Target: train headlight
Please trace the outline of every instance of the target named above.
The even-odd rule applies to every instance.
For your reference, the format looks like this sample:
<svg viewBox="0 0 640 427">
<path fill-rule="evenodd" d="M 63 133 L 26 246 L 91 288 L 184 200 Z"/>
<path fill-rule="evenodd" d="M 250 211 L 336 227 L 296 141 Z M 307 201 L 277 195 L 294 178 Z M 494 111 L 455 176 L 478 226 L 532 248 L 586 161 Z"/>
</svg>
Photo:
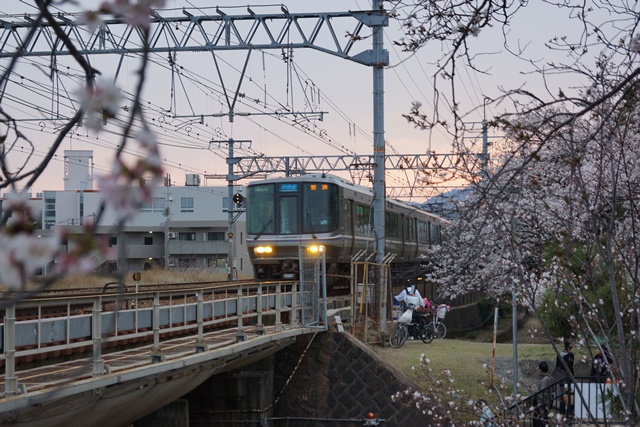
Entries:
<svg viewBox="0 0 640 427">
<path fill-rule="evenodd" d="M 273 248 L 270 246 L 259 246 L 254 248 L 254 253 L 257 255 L 268 255 L 272 253 L 273 252 Z"/>
<path fill-rule="evenodd" d="M 307 248 L 308 251 L 313 254 L 317 254 L 321 253 L 325 251 L 325 247 L 322 245 L 312 245 Z"/>
</svg>

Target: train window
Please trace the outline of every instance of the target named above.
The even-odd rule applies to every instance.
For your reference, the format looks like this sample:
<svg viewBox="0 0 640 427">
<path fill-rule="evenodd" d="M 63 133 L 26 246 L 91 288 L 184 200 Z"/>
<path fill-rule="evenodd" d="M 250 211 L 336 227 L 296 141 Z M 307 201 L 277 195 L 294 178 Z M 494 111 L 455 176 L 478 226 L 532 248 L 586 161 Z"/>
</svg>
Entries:
<svg viewBox="0 0 640 427">
<path fill-rule="evenodd" d="M 418 221 L 418 242 L 428 244 L 429 242 L 429 224 L 421 221 Z"/>
<path fill-rule="evenodd" d="M 441 243 L 440 228 L 441 227 L 437 224 L 433 224 L 432 222 L 431 227 L 431 239 L 432 243 L 436 243 L 437 244 Z"/>
<path fill-rule="evenodd" d="M 314 183 L 304 184 L 303 191 L 303 233 L 320 233 L 332 231 L 337 228 L 339 213 L 338 197 L 337 186 L 328 184 Z"/>
<path fill-rule="evenodd" d="M 358 205 L 356 207 L 356 234 L 364 236 L 372 235 L 373 225 L 373 210 L 368 206 Z"/>
<path fill-rule="evenodd" d="M 280 234 L 295 234 L 299 233 L 298 228 L 298 196 L 281 196 L 279 199 L 279 204 L 280 220 L 279 222 Z"/>
<path fill-rule="evenodd" d="M 247 233 L 258 235 L 275 233 L 275 217 L 274 213 L 275 201 L 275 188 L 274 184 L 261 184 L 248 186 L 248 192 L 246 200 L 247 229 Z"/>
<path fill-rule="evenodd" d="M 415 219 L 411 218 L 405 218 L 405 240 L 413 242 L 414 240 L 415 242 Z"/>
<path fill-rule="evenodd" d="M 399 220 L 398 215 L 393 213 L 387 212 L 385 215 L 386 236 L 392 238 L 399 238 Z"/>
</svg>

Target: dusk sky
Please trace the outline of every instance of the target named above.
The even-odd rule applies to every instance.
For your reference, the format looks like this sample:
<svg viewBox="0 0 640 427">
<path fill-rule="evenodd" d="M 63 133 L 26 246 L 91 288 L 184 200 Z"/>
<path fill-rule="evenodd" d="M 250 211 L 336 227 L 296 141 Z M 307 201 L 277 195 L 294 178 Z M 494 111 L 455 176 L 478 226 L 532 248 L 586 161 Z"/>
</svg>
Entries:
<svg viewBox="0 0 640 427">
<path fill-rule="evenodd" d="M 145 113 L 161 141 L 166 170 L 176 185 L 183 185 L 185 174 L 227 174 L 226 145 L 217 143 L 232 138 L 243 143 L 236 143 L 236 156 L 295 156 L 355 154 L 372 154 L 372 71 L 369 67 L 311 49 L 293 50 L 293 62 L 287 64 L 282 60 L 283 52 L 273 50 L 252 52 L 239 92 L 245 95 L 237 102 L 236 113 L 251 112 L 250 116 L 237 115 L 231 124 L 228 117 L 213 117 L 228 112 L 211 52 L 177 53 L 172 71 L 166 54 L 153 54 L 142 102 L 148 107 Z M 443 154 L 451 152 L 451 137 L 440 128 L 430 132 L 415 129 L 401 116 L 408 112 L 413 101 L 421 102 L 426 114 L 432 114 L 434 63 L 446 46 L 428 46 L 415 55 L 408 55 L 391 43 L 402 38 L 398 23 L 392 20 L 385 32 L 385 45 L 392 66 L 385 70 L 385 138 L 392 147 L 386 153 L 419 154 L 430 150 Z M 63 120 L 54 118 L 69 112 L 67 99 L 77 88 L 79 67 L 64 56 L 58 60 L 59 76 L 53 84 L 48 77 L 49 57 L 27 59 L 16 69 L 20 76 L 7 86 L 2 106 L 24 120 L 21 124 L 36 146 L 37 161 L 49 146 Z M 480 34 L 478 62 L 487 73 L 480 73 L 463 66 L 458 70 L 461 110 L 469 124 L 483 120 L 483 99 L 498 96 L 501 86 L 536 86 L 535 78 L 520 71 L 527 63 L 508 57 L 499 32 Z M 110 123 L 100 135 L 93 134 L 85 127 L 77 128 L 61 149 L 94 150 L 96 175 L 110 170 L 119 130 L 117 123 Z M 285 5 L 290 12 L 338 12 L 370 9 L 370 3 L 362 0 L 318 1 L 296 0 Z M 512 29 L 514 44 L 535 53 L 545 40 L 531 11 Z M 216 53 L 226 87 L 232 97 L 239 82 L 247 51 Z M 217 14 L 210 1 L 167 0 L 162 16 L 183 16 L 183 7 L 193 14 Z M 63 165 L 61 152 L 31 193 L 62 188 Z M 139 60 L 133 56 L 124 61 L 116 83 L 130 94 L 134 89 Z M 27 1 L 5 0 L 0 7 L 0 20 L 16 20 L 10 14 L 36 13 Z M 90 59 L 94 67 L 102 71 L 104 78 L 113 80 L 118 59 L 115 55 L 93 55 Z M 216 2 L 220 10 L 229 15 L 247 14 L 247 3 L 229 0 Z M 282 5 L 259 1 L 250 3 L 254 13 L 277 13 Z M 551 35 L 562 18 L 547 14 L 544 26 Z M 357 41 L 352 53 L 371 49 L 371 39 Z M 292 117 L 273 114 L 288 109 L 302 113 L 294 124 Z M 25 160 L 27 155 L 16 152 L 10 158 L 17 164 Z M 486 111 L 487 118 L 502 111 L 491 105 Z M 209 180 L 208 185 L 227 185 L 225 180 Z M 88 8 L 100 2 L 82 1 L 82 6 Z M 63 5 L 61 11 L 73 12 L 71 5 Z M 323 112 L 322 120 L 307 113 Z M 356 23 L 354 19 L 344 30 L 351 30 Z M 441 102 L 442 113 L 446 114 L 446 102 Z M 440 82 L 442 89 L 448 89 L 447 82 Z M 1 59 L 3 69 L 8 60 Z"/>
</svg>

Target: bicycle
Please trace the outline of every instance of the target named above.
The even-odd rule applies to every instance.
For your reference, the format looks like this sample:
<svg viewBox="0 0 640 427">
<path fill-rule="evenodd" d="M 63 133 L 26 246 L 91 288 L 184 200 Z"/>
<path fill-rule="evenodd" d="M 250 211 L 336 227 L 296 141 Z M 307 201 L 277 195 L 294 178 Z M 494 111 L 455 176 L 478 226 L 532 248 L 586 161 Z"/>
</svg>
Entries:
<svg viewBox="0 0 640 427">
<path fill-rule="evenodd" d="M 389 339 L 389 343 L 392 348 L 399 348 L 409 339 L 409 328 L 413 329 L 413 335 L 415 338 L 419 338 L 425 343 L 430 343 L 433 339 L 428 328 L 429 324 L 424 322 L 414 322 L 413 320 L 416 304 L 409 304 L 407 309 L 394 325 L 390 332 Z M 424 315 L 418 312 L 414 316 L 419 317 Z"/>
<path fill-rule="evenodd" d="M 446 313 L 450 310 L 450 306 L 445 304 L 441 304 L 435 308 L 432 312 L 432 321 L 426 325 L 425 339 L 422 340 L 426 343 L 430 343 L 433 339 L 438 338 L 443 339 L 446 335 L 447 330 L 445 324 L 440 321 L 446 317 Z"/>
</svg>

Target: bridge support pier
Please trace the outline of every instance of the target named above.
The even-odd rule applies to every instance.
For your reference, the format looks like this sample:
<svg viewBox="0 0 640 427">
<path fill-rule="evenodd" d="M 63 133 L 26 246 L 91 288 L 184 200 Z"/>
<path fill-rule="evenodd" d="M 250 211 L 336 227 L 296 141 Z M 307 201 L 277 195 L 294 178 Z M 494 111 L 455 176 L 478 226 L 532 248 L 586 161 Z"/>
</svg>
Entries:
<svg viewBox="0 0 640 427">
<path fill-rule="evenodd" d="M 271 355 L 252 364 L 231 372 L 214 375 L 184 397 L 189 401 L 189 414 L 190 422 L 194 425 L 236 426 L 241 425 L 268 425 L 267 421 L 272 415 L 271 404 L 273 400 L 273 384 L 275 360 L 275 356 Z"/>
</svg>

